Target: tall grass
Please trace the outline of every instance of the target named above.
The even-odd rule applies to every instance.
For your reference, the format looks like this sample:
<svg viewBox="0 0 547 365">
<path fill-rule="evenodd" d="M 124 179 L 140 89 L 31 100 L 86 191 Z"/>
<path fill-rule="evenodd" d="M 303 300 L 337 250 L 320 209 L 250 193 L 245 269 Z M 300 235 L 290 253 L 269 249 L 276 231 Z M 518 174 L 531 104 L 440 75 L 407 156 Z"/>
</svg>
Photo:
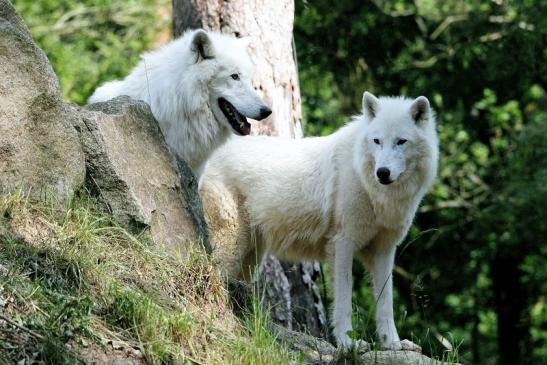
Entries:
<svg viewBox="0 0 547 365">
<path fill-rule="evenodd" d="M 62 364 L 84 361 L 96 351 L 139 358 L 150 364 L 179 363 L 218 364 L 286 364 L 293 361 L 285 348 L 281 347 L 269 331 L 269 319 L 259 307 L 260 298 L 253 298 L 253 308 L 242 322 L 234 317 L 222 279 L 217 269 L 200 252 L 191 252 L 188 260 L 183 261 L 150 241 L 147 232 L 133 234 L 116 224 L 110 216 L 99 211 L 95 199 L 84 193 L 69 200 L 61 206 L 54 202 L 29 202 L 22 193 L 0 196 L 0 305 L 4 307 L 1 315 L 21 328 L 0 319 L 0 362 L 11 363 L 20 361 Z"/>
</svg>

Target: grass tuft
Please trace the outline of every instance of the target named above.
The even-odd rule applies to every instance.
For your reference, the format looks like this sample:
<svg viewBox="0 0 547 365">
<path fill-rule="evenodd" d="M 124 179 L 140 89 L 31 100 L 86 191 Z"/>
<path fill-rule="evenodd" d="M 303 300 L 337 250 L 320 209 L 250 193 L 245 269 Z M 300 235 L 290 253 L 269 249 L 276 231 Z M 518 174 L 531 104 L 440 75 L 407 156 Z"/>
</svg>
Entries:
<svg viewBox="0 0 547 365">
<path fill-rule="evenodd" d="M 228 295 L 218 270 L 200 252 L 191 252 L 188 259 L 183 261 L 151 242 L 147 233 L 132 234 L 116 224 L 110 216 L 98 210 L 96 200 L 84 192 L 68 200 L 61 206 L 52 202 L 31 202 L 20 192 L 9 195 L 0 195 L 0 305 L 4 319 L 0 319 L 0 363 L 32 362 L 52 364 L 72 364 L 97 359 L 99 355 L 109 358 L 130 357 L 135 363 L 164 364 L 191 363 L 208 364 L 286 364 L 292 361 L 286 349 L 281 347 L 269 331 L 269 318 L 256 306 L 243 322 L 236 319 L 230 309 Z"/>
</svg>

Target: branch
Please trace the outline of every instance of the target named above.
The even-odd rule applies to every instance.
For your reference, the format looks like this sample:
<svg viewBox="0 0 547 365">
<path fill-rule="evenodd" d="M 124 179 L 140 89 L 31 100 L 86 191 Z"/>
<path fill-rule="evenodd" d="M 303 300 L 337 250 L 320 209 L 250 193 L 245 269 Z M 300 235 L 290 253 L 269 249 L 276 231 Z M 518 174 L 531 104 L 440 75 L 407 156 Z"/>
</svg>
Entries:
<svg viewBox="0 0 547 365">
<path fill-rule="evenodd" d="M 6 321 L 8 323 L 18 328 L 23 331 L 28 333 L 40 340 L 43 340 L 43 336 L 21 325 L 9 318 L 1 314 L 0 315 L 0 319 L 2 319 Z"/>
<path fill-rule="evenodd" d="M 440 210 L 445 209 L 463 208 L 468 209 L 472 208 L 473 205 L 463 200 L 453 200 L 449 201 L 441 201 L 434 205 L 425 205 L 419 208 L 419 213 L 423 213 Z"/>
<path fill-rule="evenodd" d="M 466 14 L 462 14 L 464 15 L 451 15 L 445 18 L 438 27 L 434 30 L 430 36 L 430 40 L 434 40 L 452 24 L 456 22 L 464 21 L 468 19 L 468 15 Z"/>
</svg>

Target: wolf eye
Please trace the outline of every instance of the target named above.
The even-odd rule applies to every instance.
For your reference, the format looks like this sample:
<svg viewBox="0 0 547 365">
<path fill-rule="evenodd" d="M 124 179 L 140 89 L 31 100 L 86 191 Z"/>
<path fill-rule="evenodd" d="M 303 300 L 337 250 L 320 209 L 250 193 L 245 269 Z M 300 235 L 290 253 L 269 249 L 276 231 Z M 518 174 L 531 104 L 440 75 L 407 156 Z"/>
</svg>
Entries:
<svg viewBox="0 0 547 365">
<path fill-rule="evenodd" d="M 400 139 L 397 141 L 397 145 L 402 145 L 406 143 L 408 141 L 405 139 Z"/>
<path fill-rule="evenodd" d="M 380 144 L 380 143 L 379 139 L 375 139 L 377 138 L 373 139 L 374 143 L 376 144 Z"/>
<path fill-rule="evenodd" d="M 232 74 L 229 76 L 234 80 L 239 80 L 239 75 L 236 73 Z"/>
</svg>

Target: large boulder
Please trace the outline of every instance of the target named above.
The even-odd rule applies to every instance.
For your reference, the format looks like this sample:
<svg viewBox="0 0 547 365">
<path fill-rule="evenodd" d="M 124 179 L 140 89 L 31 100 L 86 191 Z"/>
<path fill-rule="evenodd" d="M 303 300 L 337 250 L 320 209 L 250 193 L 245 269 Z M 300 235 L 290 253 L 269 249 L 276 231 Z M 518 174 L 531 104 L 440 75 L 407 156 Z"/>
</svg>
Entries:
<svg viewBox="0 0 547 365">
<path fill-rule="evenodd" d="M 195 179 L 191 171 L 183 161 L 173 159 L 155 120 L 146 104 L 123 98 L 96 104 L 84 109 L 63 102 L 58 80 L 45 54 L 34 42 L 26 26 L 9 1 L 0 0 L 0 193 L 10 193 L 22 187 L 33 198 L 43 198 L 46 191 L 57 201 L 63 201 L 66 197 L 87 186 L 90 191 L 98 196 L 103 205 L 120 223 L 129 228 L 149 229 L 153 240 L 158 243 L 164 243 L 179 252 L 186 253 L 189 243 L 200 241 L 207 246 L 207 236 Z"/>
<path fill-rule="evenodd" d="M 78 115 L 73 107 L 67 105 L 62 102 L 57 78 L 43 51 L 34 43 L 26 26 L 9 1 L 0 0 L 0 192 L 8 192 L 22 187 L 33 196 L 37 196 L 47 191 L 55 197 L 61 200 L 82 185 L 85 176 L 84 155 L 77 134 L 72 125 Z"/>
<path fill-rule="evenodd" d="M 133 100 L 126 96 L 122 96 L 109 101 L 89 105 L 82 112 L 81 123 L 75 126 L 80 134 L 86 157 L 87 183 L 89 190 L 95 193 L 114 216 L 125 225 L 138 228 L 149 227 L 153 240 L 175 247 L 187 247 L 187 243 L 198 241 L 198 234 L 190 209 L 184 198 L 176 163 L 169 150 L 148 105 L 143 102 Z"/>
</svg>

